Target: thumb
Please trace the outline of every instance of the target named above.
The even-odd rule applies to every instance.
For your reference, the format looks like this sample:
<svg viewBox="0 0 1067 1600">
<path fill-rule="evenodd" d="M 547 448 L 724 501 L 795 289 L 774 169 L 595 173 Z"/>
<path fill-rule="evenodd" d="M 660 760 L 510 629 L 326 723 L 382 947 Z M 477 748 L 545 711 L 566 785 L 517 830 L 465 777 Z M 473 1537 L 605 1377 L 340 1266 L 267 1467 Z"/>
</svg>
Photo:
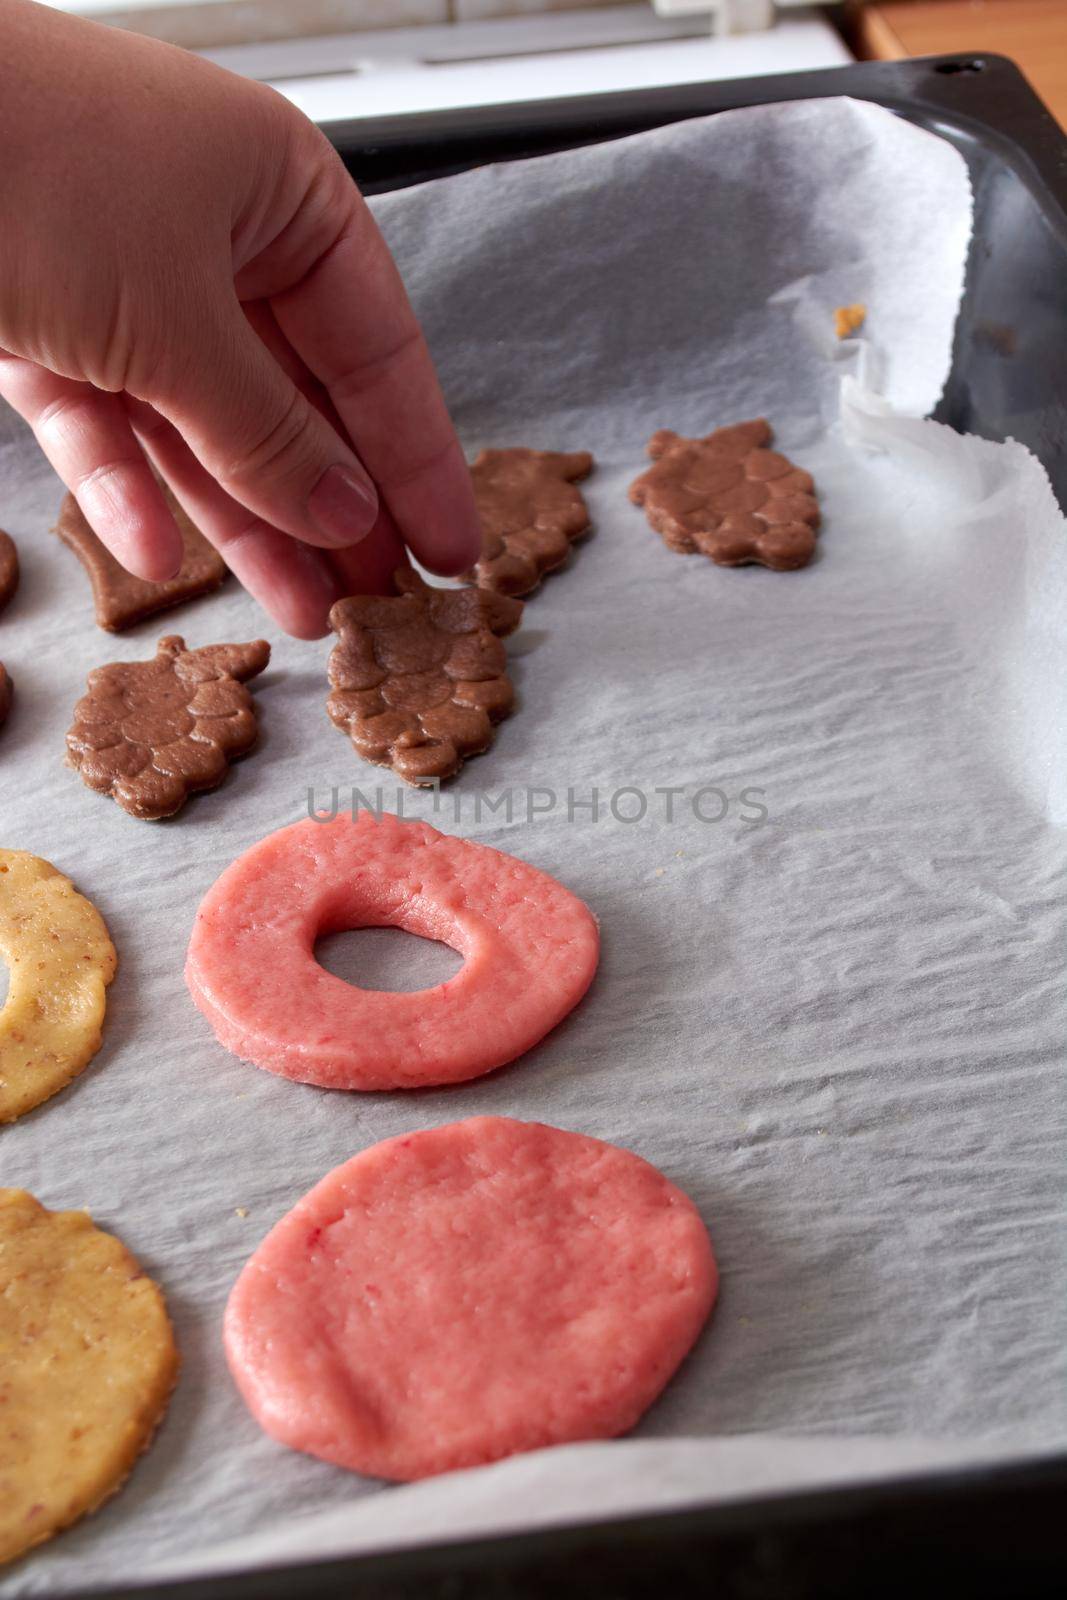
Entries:
<svg viewBox="0 0 1067 1600">
<path fill-rule="evenodd" d="M 186 356 L 151 385 L 152 392 L 140 395 L 174 425 L 204 467 L 231 496 L 264 521 L 306 543 L 327 547 L 348 547 L 361 541 L 373 528 L 378 512 L 378 496 L 373 482 L 349 444 L 301 392 L 258 337 L 234 300 L 233 311 L 218 328 L 201 326 L 185 346 Z"/>
</svg>

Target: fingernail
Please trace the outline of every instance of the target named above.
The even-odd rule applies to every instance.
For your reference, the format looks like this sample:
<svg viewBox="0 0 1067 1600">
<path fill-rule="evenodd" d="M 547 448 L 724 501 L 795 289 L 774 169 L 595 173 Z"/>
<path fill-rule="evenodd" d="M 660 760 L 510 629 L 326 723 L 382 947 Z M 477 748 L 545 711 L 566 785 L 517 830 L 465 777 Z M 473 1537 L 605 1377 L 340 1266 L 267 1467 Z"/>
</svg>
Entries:
<svg viewBox="0 0 1067 1600">
<path fill-rule="evenodd" d="M 378 516 L 378 496 L 370 479 L 361 477 L 342 464 L 334 464 L 324 473 L 312 491 L 308 503 L 310 513 L 325 542 L 338 547 L 349 547 L 359 542 L 369 534 Z"/>
</svg>

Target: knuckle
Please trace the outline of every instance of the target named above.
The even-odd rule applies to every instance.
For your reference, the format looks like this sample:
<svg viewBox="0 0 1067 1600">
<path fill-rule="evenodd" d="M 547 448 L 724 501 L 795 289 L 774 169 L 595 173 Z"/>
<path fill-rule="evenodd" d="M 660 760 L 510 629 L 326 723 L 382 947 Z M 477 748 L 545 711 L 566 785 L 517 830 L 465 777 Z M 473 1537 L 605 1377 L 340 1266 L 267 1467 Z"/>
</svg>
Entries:
<svg viewBox="0 0 1067 1600">
<path fill-rule="evenodd" d="M 392 467 L 387 467 L 383 473 L 383 481 L 390 490 L 395 491 L 406 487 L 444 464 L 455 452 L 457 447 L 451 439 L 439 445 L 428 447 L 412 454 L 407 454 Z"/>
<path fill-rule="evenodd" d="M 335 403 L 341 405 L 366 395 L 384 375 L 393 373 L 403 361 L 414 353 L 421 354 L 422 336 L 418 326 L 412 326 L 382 350 L 375 352 L 356 364 L 348 367 L 328 384 Z"/>
<path fill-rule="evenodd" d="M 260 433 L 249 438 L 215 475 L 223 485 L 242 486 L 256 480 L 272 479 L 276 481 L 297 477 L 302 469 L 309 453 L 307 447 L 313 427 L 312 409 L 303 395 L 295 388 L 284 408 Z"/>
<path fill-rule="evenodd" d="M 34 425 L 37 436 L 60 443 L 68 443 L 92 426 L 96 409 L 96 399 L 89 390 L 83 393 L 63 394 L 45 403 L 38 412 Z"/>
<path fill-rule="evenodd" d="M 122 474 L 130 469 L 140 464 L 138 458 L 131 454 L 96 463 L 84 472 L 74 473 L 69 486 L 76 495 L 99 488 L 106 488 L 114 480 L 119 480 L 117 487 L 121 487 Z"/>
</svg>

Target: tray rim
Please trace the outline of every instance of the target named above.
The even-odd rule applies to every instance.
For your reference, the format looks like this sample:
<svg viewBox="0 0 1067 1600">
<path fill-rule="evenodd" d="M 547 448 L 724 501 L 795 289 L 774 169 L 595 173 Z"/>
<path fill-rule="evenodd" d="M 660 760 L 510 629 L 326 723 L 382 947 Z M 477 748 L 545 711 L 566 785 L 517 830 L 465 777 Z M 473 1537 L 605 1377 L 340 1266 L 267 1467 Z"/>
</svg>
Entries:
<svg viewBox="0 0 1067 1600">
<path fill-rule="evenodd" d="M 210 1600 L 348 1600 L 357 1584 L 374 1600 L 432 1594 L 435 1582 L 443 1597 L 534 1595 L 520 1580 L 550 1550 L 577 1558 L 606 1546 L 624 1546 L 634 1555 L 634 1589 L 616 1580 L 610 1594 L 650 1594 L 638 1558 L 673 1549 L 691 1554 L 694 1592 L 715 1580 L 720 1600 L 843 1600 L 861 1588 L 865 1600 L 898 1595 L 905 1580 L 912 1595 L 945 1595 L 945 1583 L 967 1584 L 969 1597 L 1062 1595 L 1067 1543 L 1059 1536 L 1067 1486 L 1067 1450 L 991 1464 L 890 1475 L 873 1483 L 758 1496 L 678 1510 L 554 1524 L 528 1532 L 450 1541 L 319 1562 L 314 1560 L 144 1585 L 100 1586 L 62 1591 L 63 1600 Z M 340 152 L 402 153 L 456 139 L 479 142 L 588 127 L 593 144 L 681 120 L 759 104 L 848 96 L 877 103 L 936 132 L 993 147 L 1036 197 L 1046 220 L 1067 247 L 1067 137 L 1016 65 L 1004 55 L 962 52 L 893 62 L 864 62 L 812 71 L 574 97 L 321 123 L 322 130 Z M 779 1567 L 806 1537 L 821 1533 L 837 1546 L 815 1586 Z M 884 1539 L 861 1563 L 842 1564 L 840 1541 L 850 1528 L 872 1526 Z M 741 1545 L 736 1570 L 713 1574 L 708 1563 Z M 587 1584 L 572 1588 L 555 1580 L 560 1600 L 593 1600 Z M 538 153 L 518 150 L 463 162 L 456 169 Z M 959 1547 L 953 1514 L 967 1523 L 967 1549 Z M 925 1520 L 932 1513 L 945 1519 L 941 1534 Z"/>
<path fill-rule="evenodd" d="M 945 1597 L 948 1583 L 973 1600 L 1059 1596 L 1063 1591 L 1062 1509 L 1067 1491 L 1067 1453 L 1010 1463 L 903 1473 L 876 1482 L 756 1496 L 703 1507 L 564 1523 L 525 1532 L 444 1541 L 352 1557 L 293 1563 L 139 1586 L 101 1587 L 77 1591 L 77 1600 L 317 1600 L 350 1600 L 355 1592 L 377 1600 L 405 1600 L 423 1593 L 449 1600 L 492 1593 L 493 1600 L 546 1595 L 544 1588 L 510 1587 L 509 1565 L 518 1577 L 550 1553 L 568 1562 L 590 1560 L 611 1549 L 640 1571 L 640 1562 L 674 1546 L 695 1562 L 693 1593 L 714 1581 L 721 1600 L 848 1600 L 861 1592 L 865 1600 L 898 1599 L 906 1578 L 909 1595 Z M 804 1543 L 815 1535 L 833 1542 L 832 1558 L 812 1582 L 794 1573 L 780 1586 L 791 1556 L 809 1554 Z M 663 1594 L 617 1580 L 603 1591 L 561 1583 L 557 1573 L 551 1591 L 565 1600 L 590 1600 L 591 1595 Z M 857 1541 L 879 1568 L 847 1559 Z M 978 1529 L 1001 1536 L 993 1552 Z M 717 1557 L 726 1571 L 711 1571 Z"/>
<path fill-rule="evenodd" d="M 318 125 L 342 155 L 362 149 L 378 156 L 459 140 L 491 142 L 521 134 L 567 133 L 585 126 L 592 142 L 603 142 L 672 122 L 759 104 L 846 96 L 873 102 L 937 131 L 949 129 L 993 149 L 1024 179 L 1067 244 L 1067 136 L 1014 62 L 1002 55 L 963 52 L 890 62 L 865 62 L 801 72 L 444 110 L 326 121 Z M 466 167 L 492 160 L 525 158 L 519 151 L 464 162 Z"/>
</svg>

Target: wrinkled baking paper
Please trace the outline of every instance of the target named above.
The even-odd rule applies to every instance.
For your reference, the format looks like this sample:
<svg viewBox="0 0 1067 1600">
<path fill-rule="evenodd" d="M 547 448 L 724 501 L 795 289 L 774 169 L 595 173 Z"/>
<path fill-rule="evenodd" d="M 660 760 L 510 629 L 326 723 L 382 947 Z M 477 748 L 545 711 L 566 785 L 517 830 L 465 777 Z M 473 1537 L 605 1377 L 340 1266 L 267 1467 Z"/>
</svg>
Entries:
<svg viewBox="0 0 1067 1600">
<path fill-rule="evenodd" d="M 222 868 L 263 834 L 359 787 L 393 805 L 393 777 L 361 763 L 324 714 L 328 644 L 282 640 L 236 586 L 115 639 L 95 628 L 86 577 L 49 532 L 62 491 L 22 426 L 2 418 L 0 521 L 21 543 L 23 587 L 0 623 L 0 653 L 16 683 L 17 709 L 0 738 L 3 842 L 50 858 L 102 909 L 121 955 L 102 1052 L 72 1088 L 0 1134 L 1 1182 L 26 1186 L 50 1207 L 87 1205 L 164 1285 L 180 1337 L 184 1371 L 163 1429 L 121 1496 L 8 1572 L 4 1596 L 478 1532 L 1046 1451 L 1067 1439 L 1063 918 L 1065 528 L 1035 459 L 925 422 L 945 380 L 971 225 L 966 168 L 951 146 L 869 105 L 834 99 L 733 112 L 571 154 L 478 171 L 374 202 L 429 336 L 465 445 L 593 449 L 599 466 L 585 487 L 595 530 L 533 599 L 510 647 L 521 708 L 440 800 L 403 791 L 406 811 L 534 862 L 584 897 L 603 921 L 603 964 L 586 1002 L 538 1048 L 480 1083 L 411 1095 L 332 1094 L 267 1075 L 225 1053 L 184 991 L 182 956 L 197 902 Z M 380 1138 L 482 1112 L 545 1120 L 633 1147 L 695 1197 L 723 1267 L 720 1306 L 694 1354 L 628 1442 L 566 1449 L 406 1489 L 384 1488 L 274 1445 L 250 1419 L 224 1367 L 219 1324 L 230 1284 L 264 1233 L 323 1172 Z M 63 736 L 90 666 L 152 655 L 159 634 L 178 630 L 192 646 L 266 632 L 276 653 L 254 690 L 264 729 L 260 750 L 169 824 L 137 823 L 63 767 Z M 783 450 L 815 474 L 825 515 L 817 560 L 799 574 L 724 569 L 669 553 L 625 495 L 654 428 L 694 433 L 765 413 Z M 451 967 L 435 948 L 378 932 L 334 944 L 334 969 L 373 986 L 389 971 L 430 983 Z M 867 305 L 861 337 L 837 341 L 834 308 Z"/>
</svg>

